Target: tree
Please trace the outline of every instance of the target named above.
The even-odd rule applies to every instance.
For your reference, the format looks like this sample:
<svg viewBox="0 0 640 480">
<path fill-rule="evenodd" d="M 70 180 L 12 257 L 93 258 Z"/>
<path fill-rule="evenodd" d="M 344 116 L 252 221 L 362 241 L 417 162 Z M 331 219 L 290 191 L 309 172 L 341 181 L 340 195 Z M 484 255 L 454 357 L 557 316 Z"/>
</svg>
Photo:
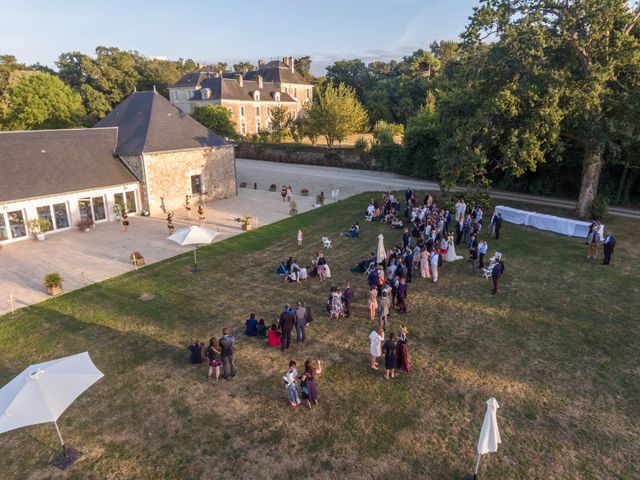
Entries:
<svg viewBox="0 0 640 480">
<path fill-rule="evenodd" d="M 182 75 L 193 71 L 198 67 L 193 60 L 187 60 L 179 59 L 175 61 L 174 60 L 152 59 L 141 57 L 136 59 L 137 63 L 136 66 L 139 76 L 137 87 L 140 90 L 150 90 L 155 87 L 157 92 L 168 98 L 169 96 L 169 87 L 173 85 Z"/>
<path fill-rule="evenodd" d="M 224 62 L 218 62 L 215 64 L 210 65 L 210 68 L 219 74 L 222 75 L 228 71 L 228 64 Z"/>
<path fill-rule="evenodd" d="M 224 107 L 217 105 L 206 105 L 202 106 L 196 106 L 191 116 L 203 125 L 215 133 L 225 138 L 234 139 L 238 137 L 236 131 L 234 122 L 232 120 L 231 113 Z"/>
<path fill-rule="evenodd" d="M 62 81 L 58 77 L 42 73 L 37 73 L 26 78 L 15 84 L 9 86 L 4 94 L 8 112 L 3 122 L 4 130 L 53 129 L 77 127 L 81 125 L 81 121 L 85 114 L 80 95 Z"/>
<path fill-rule="evenodd" d="M 270 110 L 270 115 L 269 113 L 271 128 L 271 139 L 276 142 L 282 142 L 287 132 L 288 124 L 291 120 L 291 116 L 286 107 L 282 105 L 278 105 Z"/>
<path fill-rule="evenodd" d="M 439 144 L 440 127 L 437 120 L 435 95 L 430 93 L 424 106 L 415 115 L 409 119 L 404 134 L 403 142 L 406 150 L 406 169 L 405 171 L 417 176 L 433 180 L 438 180 L 437 156 Z"/>
<path fill-rule="evenodd" d="M 337 87 L 329 83 L 324 90 L 318 93 L 316 101 L 309 110 L 308 115 L 314 129 L 319 132 L 325 137 L 328 146 L 332 147 L 335 141 L 342 142 L 348 135 L 362 131 L 368 123 L 367 113 L 356 97 L 354 89 L 341 82 Z"/>
<path fill-rule="evenodd" d="M 358 98 L 362 100 L 364 91 L 368 83 L 369 77 L 367 67 L 363 61 L 359 59 L 353 59 L 351 60 L 341 60 L 337 61 L 332 65 L 326 68 L 327 72 L 326 77 L 333 85 L 337 86 L 341 83 L 353 88 Z"/>
<path fill-rule="evenodd" d="M 310 56 L 301 56 L 303 57 L 296 58 L 294 64 L 295 71 L 301 75 L 307 82 L 311 83 L 313 79 L 313 75 L 311 73 L 311 65 L 312 61 Z"/>
<path fill-rule="evenodd" d="M 404 131 L 404 126 L 401 124 L 390 123 L 383 120 L 379 120 L 374 125 L 372 132 L 375 144 L 391 144 L 395 143 L 395 137 L 403 135 Z"/>
<path fill-rule="evenodd" d="M 512 169 L 516 175 L 533 170 L 548 157 L 557 156 L 565 144 L 576 144 L 583 152 L 581 184 L 576 213 L 586 219 L 597 192 L 607 146 L 615 137 L 621 117 L 628 117 L 624 110 L 631 107 L 620 101 L 621 97 L 637 95 L 640 90 L 640 44 L 638 27 L 640 8 L 622 0 L 484 0 L 481 6 L 477 8 L 463 37 L 467 51 L 472 52 L 489 35 L 497 36 L 499 40 L 491 49 L 488 63 L 479 69 L 477 89 L 484 99 L 478 119 L 483 121 L 476 129 L 488 128 L 486 134 L 480 135 L 475 147 L 482 163 L 487 163 L 486 155 L 496 155 L 498 167 Z"/>
<path fill-rule="evenodd" d="M 251 71 L 255 70 L 255 66 L 251 63 L 249 62 L 243 61 L 233 65 L 233 71 L 237 73 L 241 73 L 246 70 Z"/>
<path fill-rule="evenodd" d="M 92 88 L 92 87 L 85 83 L 80 86 L 79 91 L 85 112 L 85 117 L 83 121 L 83 125 L 89 127 L 93 126 L 98 121 L 111 111 L 111 106 L 104 94 Z"/>
</svg>

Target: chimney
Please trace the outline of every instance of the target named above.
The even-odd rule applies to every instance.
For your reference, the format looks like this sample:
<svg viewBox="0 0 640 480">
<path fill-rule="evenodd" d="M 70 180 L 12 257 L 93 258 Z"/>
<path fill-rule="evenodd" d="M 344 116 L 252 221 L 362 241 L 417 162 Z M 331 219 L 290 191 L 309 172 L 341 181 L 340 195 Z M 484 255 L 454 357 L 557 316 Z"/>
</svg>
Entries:
<svg viewBox="0 0 640 480">
<path fill-rule="evenodd" d="M 257 85 L 258 83 L 258 88 L 261 89 L 263 88 L 263 77 L 261 75 L 257 75 L 256 77 Z"/>
<path fill-rule="evenodd" d="M 283 57 L 282 62 L 286 65 L 288 65 L 288 57 Z"/>
<path fill-rule="evenodd" d="M 288 66 L 289 64 L 292 73 L 296 72 L 295 71 L 294 64 L 294 57 L 289 57 L 289 61 Z"/>
<path fill-rule="evenodd" d="M 243 85 L 243 76 L 240 74 L 236 74 L 236 79 L 240 87 L 244 86 Z"/>
</svg>

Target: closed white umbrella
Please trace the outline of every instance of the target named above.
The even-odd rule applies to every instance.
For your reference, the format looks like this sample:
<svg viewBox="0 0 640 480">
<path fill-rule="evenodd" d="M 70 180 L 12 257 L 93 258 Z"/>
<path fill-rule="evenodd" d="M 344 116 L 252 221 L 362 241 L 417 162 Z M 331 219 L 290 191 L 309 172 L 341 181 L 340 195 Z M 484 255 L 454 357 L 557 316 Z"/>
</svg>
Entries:
<svg viewBox="0 0 640 480">
<path fill-rule="evenodd" d="M 209 244 L 221 233 L 219 232 L 208 228 L 197 226 L 192 226 L 190 227 L 178 229 L 175 233 L 168 237 L 168 239 L 177 243 L 182 246 L 189 245 L 194 245 L 194 264 L 193 273 L 199 271 L 197 264 L 197 256 L 196 249 L 198 244 Z"/>
<path fill-rule="evenodd" d="M 482 455 L 496 452 L 501 441 L 497 421 L 497 410 L 499 407 L 496 398 L 492 397 L 487 402 L 487 409 L 479 438 L 477 449 L 477 460 L 474 477 L 477 475 L 481 458 Z"/>
<path fill-rule="evenodd" d="M 383 262 L 386 258 L 387 257 L 386 252 L 384 245 L 384 238 L 382 234 L 378 234 L 378 241 L 376 253 L 376 259 L 378 264 Z"/>
<path fill-rule="evenodd" d="M 30 366 L 0 389 L 0 433 L 31 425 L 53 422 L 65 452 L 65 444 L 57 424 L 57 420 L 60 416 L 76 398 L 97 381 L 104 376 L 96 367 L 91 360 L 88 353 L 82 353 Z"/>
</svg>

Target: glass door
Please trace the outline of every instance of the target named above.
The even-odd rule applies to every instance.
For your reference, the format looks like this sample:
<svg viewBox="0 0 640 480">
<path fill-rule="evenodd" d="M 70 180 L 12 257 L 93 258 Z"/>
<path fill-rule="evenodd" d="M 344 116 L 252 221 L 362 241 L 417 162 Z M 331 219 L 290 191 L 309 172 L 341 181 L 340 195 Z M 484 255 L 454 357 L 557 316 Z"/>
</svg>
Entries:
<svg viewBox="0 0 640 480">
<path fill-rule="evenodd" d="M 129 213 L 133 213 L 137 212 L 136 198 L 135 191 L 128 191 L 125 193 L 126 197 L 126 206 L 129 212 Z"/>
<path fill-rule="evenodd" d="M 80 218 L 80 220 L 85 220 L 89 219 L 93 220 L 93 216 L 91 206 L 91 199 L 89 198 L 78 199 L 78 203 Z"/>
<path fill-rule="evenodd" d="M 17 238 L 25 237 L 27 234 L 23 210 L 17 210 L 19 211 L 8 212 L 7 215 L 12 238 L 16 239 Z"/>
<path fill-rule="evenodd" d="M 53 212 L 55 220 L 55 229 L 69 228 L 69 218 L 66 203 L 53 204 Z"/>
<path fill-rule="evenodd" d="M 9 233 L 6 222 L 4 213 L 0 213 L 0 241 L 8 240 L 9 238 Z"/>
<path fill-rule="evenodd" d="M 104 195 L 99 197 L 93 197 L 92 199 L 94 219 L 97 223 L 97 221 L 106 220 L 106 210 L 105 206 Z"/>
<path fill-rule="evenodd" d="M 37 207 L 36 209 L 38 217 L 42 224 L 41 227 L 41 231 L 44 232 L 53 230 L 54 228 L 53 218 L 51 212 L 51 206 L 48 205 L 46 206 Z"/>
</svg>

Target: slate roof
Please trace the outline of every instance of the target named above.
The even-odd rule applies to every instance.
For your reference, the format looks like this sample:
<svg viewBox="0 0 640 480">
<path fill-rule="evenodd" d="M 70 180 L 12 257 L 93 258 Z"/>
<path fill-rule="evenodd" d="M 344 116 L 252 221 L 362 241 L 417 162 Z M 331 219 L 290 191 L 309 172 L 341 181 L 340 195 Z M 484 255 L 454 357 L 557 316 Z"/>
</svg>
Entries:
<svg viewBox="0 0 640 480">
<path fill-rule="evenodd" d="M 208 88 L 212 91 L 209 99 L 214 100 L 236 100 L 253 101 L 253 95 L 255 91 L 260 90 L 260 101 L 275 101 L 275 93 L 280 91 L 280 98 L 280 102 L 296 102 L 288 93 L 281 92 L 279 86 L 273 83 L 263 82 L 263 88 L 259 89 L 257 81 L 251 81 L 243 80 L 243 84 L 241 87 L 236 78 L 212 77 L 206 79 L 199 84 L 203 88 Z M 191 100 L 203 100 L 202 94 L 202 90 L 197 90 Z"/>
<path fill-rule="evenodd" d="M 0 202 L 4 202 L 118 185 L 137 182 L 135 176 L 112 153 L 118 137 L 118 130 L 114 128 L 93 128 L 89 129 L 48 130 L 0 132 Z"/>
<path fill-rule="evenodd" d="M 97 123 L 94 127 L 118 127 L 118 137 L 115 153 L 119 155 L 134 156 L 146 153 L 208 147 L 215 147 L 226 145 L 224 139 L 212 132 L 188 115 L 173 105 L 161 95 L 155 92 L 135 92 L 120 103 L 104 118 Z"/>
<path fill-rule="evenodd" d="M 179 87 L 193 87 L 200 86 L 201 82 L 211 76 L 219 75 L 208 67 L 203 67 L 195 71 L 185 74 L 170 88 Z"/>
<path fill-rule="evenodd" d="M 248 80 L 253 80 L 257 75 L 261 75 L 266 82 L 271 82 L 279 84 L 286 83 L 310 85 L 298 72 L 292 72 L 289 66 L 283 62 L 278 60 L 274 60 L 267 63 L 256 70 L 250 71 L 244 76 Z"/>
</svg>

